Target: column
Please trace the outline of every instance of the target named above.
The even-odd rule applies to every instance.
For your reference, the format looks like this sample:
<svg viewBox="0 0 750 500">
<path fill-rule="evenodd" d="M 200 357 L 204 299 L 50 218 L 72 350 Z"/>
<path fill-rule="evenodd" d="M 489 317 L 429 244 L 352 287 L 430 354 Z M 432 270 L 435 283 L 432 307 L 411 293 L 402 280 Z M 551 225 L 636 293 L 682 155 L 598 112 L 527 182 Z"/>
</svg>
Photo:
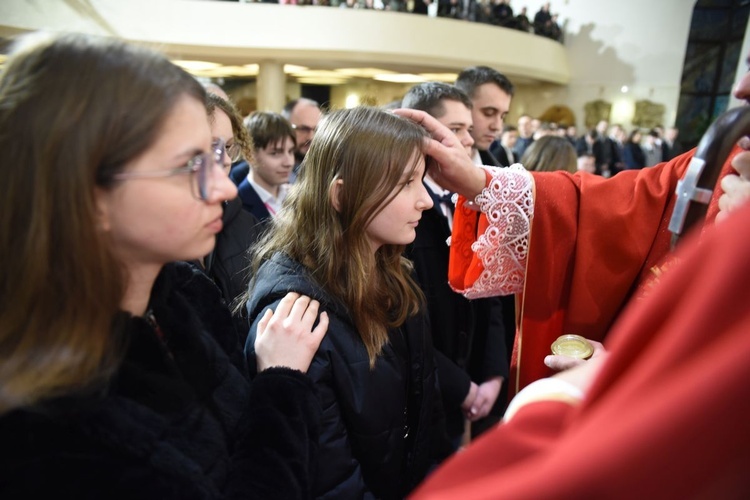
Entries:
<svg viewBox="0 0 750 500">
<path fill-rule="evenodd" d="M 257 110 L 264 111 L 280 112 L 285 104 L 285 100 L 286 77 L 284 72 L 282 63 L 275 61 L 261 61 L 259 64 L 259 72 L 257 82 Z"/>
</svg>

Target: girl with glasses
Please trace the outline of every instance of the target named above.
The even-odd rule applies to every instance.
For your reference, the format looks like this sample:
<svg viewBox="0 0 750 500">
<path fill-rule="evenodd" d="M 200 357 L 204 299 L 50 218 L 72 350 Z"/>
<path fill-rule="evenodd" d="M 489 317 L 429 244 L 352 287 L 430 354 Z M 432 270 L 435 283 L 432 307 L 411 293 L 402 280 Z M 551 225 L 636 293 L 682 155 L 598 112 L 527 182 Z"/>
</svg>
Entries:
<svg viewBox="0 0 750 500">
<path fill-rule="evenodd" d="M 0 257 L 3 267 L 0 314 L 0 498 L 42 498 L 54 495 L 81 498 L 220 498 L 224 497 L 301 498 L 308 495 L 319 408 L 304 374 L 327 326 L 326 314 L 318 315 L 318 303 L 293 294 L 283 299 L 273 320 L 260 320 L 257 348 L 260 373 L 251 385 L 229 312 L 214 284 L 192 266 L 173 262 L 197 259 L 209 253 L 222 226 L 222 203 L 237 195 L 220 164 L 226 146 L 212 142 L 203 89 L 193 78 L 156 53 L 117 41 L 77 35 L 29 36 L 17 44 L 0 77 Z"/>
<path fill-rule="evenodd" d="M 231 305 L 238 297 L 246 292 L 250 277 L 249 249 L 259 239 L 261 232 L 260 221 L 251 213 L 243 208 L 243 201 L 238 197 L 223 202 L 222 230 L 217 234 L 215 248 L 199 262 L 204 270 L 218 286 L 226 302 Z M 232 163 L 241 157 L 253 159 L 253 140 L 243 124 L 240 114 L 232 103 L 209 90 L 206 101 L 209 117 L 212 139 L 225 144 L 223 168 L 228 173 Z M 249 328 L 245 307 L 232 307 L 237 331 L 240 336 L 241 345 L 243 345 Z"/>
</svg>

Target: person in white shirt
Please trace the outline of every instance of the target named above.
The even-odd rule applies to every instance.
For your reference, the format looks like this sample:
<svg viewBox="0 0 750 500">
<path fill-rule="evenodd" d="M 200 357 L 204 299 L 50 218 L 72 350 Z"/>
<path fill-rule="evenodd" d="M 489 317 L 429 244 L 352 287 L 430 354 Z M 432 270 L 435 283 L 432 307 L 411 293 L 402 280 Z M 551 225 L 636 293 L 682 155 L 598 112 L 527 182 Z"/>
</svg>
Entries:
<svg viewBox="0 0 750 500">
<path fill-rule="evenodd" d="M 247 126 L 254 143 L 253 158 L 248 175 L 238 186 L 239 195 L 243 203 L 243 208 L 253 214 L 264 224 L 280 210 L 287 195 L 290 177 L 294 164 L 294 152 L 297 144 L 294 130 L 288 121 L 280 114 L 268 112 L 254 112 L 247 121 Z"/>
</svg>

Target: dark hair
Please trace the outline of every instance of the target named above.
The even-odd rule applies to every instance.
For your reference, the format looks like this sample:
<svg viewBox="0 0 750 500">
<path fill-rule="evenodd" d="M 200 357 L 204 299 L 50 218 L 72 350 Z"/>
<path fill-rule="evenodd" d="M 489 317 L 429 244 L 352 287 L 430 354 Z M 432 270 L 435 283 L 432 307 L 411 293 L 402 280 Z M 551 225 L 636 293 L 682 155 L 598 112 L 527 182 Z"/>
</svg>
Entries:
<svg viewBox="0 0 750 500">
<path fill-rule="evenodd" d="M 70 34 L 57 36 L 35 35 L 23 37 L 15 46 L 0 79 L 0 229 L 0 258 L 4 274 L 0 284 L 0 413 L 44 399 L 99 387 L 115 372 L 123 352 L 119 326 L 122 315 L 118 314 L 125 291 L 126 275 L 105 233 L 98 228 L 97 190 L 106 190 L 115 182 L 112 177 L 155 143 L 165 120 L 178 101 L 188 95 L 203 104 L 206 91 L 195 79 L 156 52 L 109 38 Z"/>
<path fill-rule="evenodd" d="M 454 85 L 462 90 L 473 99 L 477 87 L 487 83 L 494 83 L 504 92 L 512 97 L 514 93 L 514 86 L 507 77 L 492 68 L 485 66 L 477 66 L 468 68 L 460 72 Z"/>
<path fill-rule="evenodd" d="M 290 119 L 295 107 L 299 104 L 306 104 L 314 106 L 320 108 L 320 104 L 316 101 L 308 98 L 301 97 L 290 101 L 283 107 L 281 114 L 285 119 L 290 120 Z"/>
<path fill-rule="evenodd" d="M 626 142 L 633 143 L 636 135 L 641 135 L 641 138 L 643 135 L 641 131 L 637 128 L 632 130 L 629 134 Z"/>
<path fill-rule="evenodd" d="M 290 138 L 296 147 L 296 136 L 292 127 L 288 120 L 278 113 L 257 111 L 249 116 L 246 120 L 247 129 L 250 135 L 255 148 L 260 150 L 270 144 L 274 145 L 286 138 Z"/>
<path fill-rule="evenodd" d="M 402 107 L 424 111 L 437 118 L 441 117 L 445 114 L 444 100 L 456 101 L 463 104 L 470 110 L 473 106 L 471 100 L 467 94 L 455 86 L 439 82 L 424 82 L 416 85 L 409 89 L 403 98 L 401 104 Z"/>
</svg>

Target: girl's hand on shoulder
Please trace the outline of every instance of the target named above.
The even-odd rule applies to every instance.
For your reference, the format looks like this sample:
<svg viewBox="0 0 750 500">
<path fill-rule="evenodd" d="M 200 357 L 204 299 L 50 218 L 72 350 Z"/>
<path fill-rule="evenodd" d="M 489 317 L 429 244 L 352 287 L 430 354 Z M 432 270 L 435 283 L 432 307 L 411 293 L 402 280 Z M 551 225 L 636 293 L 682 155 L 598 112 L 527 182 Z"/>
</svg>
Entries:
<svg viewBox="0 0 750 500">
<path fill-rule="evenodd" d="M 254 346 L 257 360 L 258 372 L 262 371 L 270 367 L 285 367 L 306 372 L 328 328 L 329 320 L 326 312 L 319 313 L 319 302 L 293 292 L 286 295 L 281 301 L 275 311 L 268 309 L 259 322 Z M 314 323 L 319 319 L 316 327 Z"/>
</svg>

